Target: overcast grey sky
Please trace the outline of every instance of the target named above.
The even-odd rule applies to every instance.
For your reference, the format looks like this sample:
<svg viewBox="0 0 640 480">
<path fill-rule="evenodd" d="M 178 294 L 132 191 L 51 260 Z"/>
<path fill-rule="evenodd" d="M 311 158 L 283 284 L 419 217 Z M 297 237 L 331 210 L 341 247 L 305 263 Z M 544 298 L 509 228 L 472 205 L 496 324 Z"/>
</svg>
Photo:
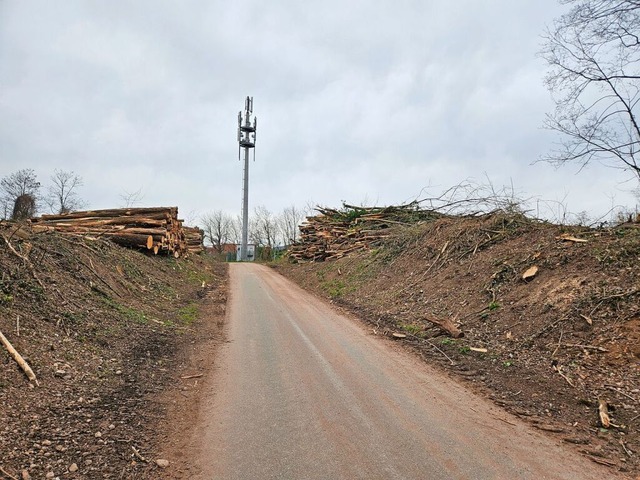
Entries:
<svg viewBox="0 0 640 480">
<path fill-rule="evenodd" d="M 250 94 L 259 123 L 255 164 L 251 164 L 250 205 L 263 205 L 276 212 L 291 204 L 301 206 L 309 202 L 338 207 L 341 200 L 356 203 L 396 204 L 415 198 L 425 186 L 433 193 L 468 179 L 482 181 L 486 174 L 496 186 L 512 183 L 522 196 L 564 201 L 572 211 L 605 212 L 613 202 L 634 206 L 633 184 L 624 173 L 594 164 L 577 175 L 577 165 L 557 170 L 547 164 L 532 164 L 550 149 L 556 135 L 543 129 L 544 114 L 552 109 L 551 99 L 542 82 L 547 67 L 537 56 L 544 28 L 567 9 L 553 0 L 511 0 L 277 1 L 60 1 L 0 0 L 0 178 L 22 168 L 33 168 L 44 184 L 55 168 L 74 171 L 85 179 L 81 194 L 92 209 L 122 206 L 121 194 L 142 189 L 144 206 L 177 205 L 188 219 L 218 208 L 237 215 L 241 206 L 242 165 L 237 159 L 237 114 Z"/>
</svg>

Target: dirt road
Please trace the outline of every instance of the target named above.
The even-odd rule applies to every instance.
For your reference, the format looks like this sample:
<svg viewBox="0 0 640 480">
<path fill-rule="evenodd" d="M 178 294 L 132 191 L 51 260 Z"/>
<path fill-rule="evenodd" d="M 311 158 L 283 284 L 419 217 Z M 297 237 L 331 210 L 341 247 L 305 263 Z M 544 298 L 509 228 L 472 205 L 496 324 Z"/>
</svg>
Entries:
<svg viewBox="0 0 640 480">
<path fill-rule="evenodd" d="M 199 425 L 192 433 L 189 449 L 193 463 L 189 478 L 218 479 L 585 479 L 615 478 L 612 474 L 533 430 L 396 347 L 392 342 L 379 339 L 352 319 L 348 319 L 263 265 L 233 264 L 230 269 L 230 302 L 228 306 L 228 343 L 221 349 L 212 378 L 208 379 Z"/>
</svg>

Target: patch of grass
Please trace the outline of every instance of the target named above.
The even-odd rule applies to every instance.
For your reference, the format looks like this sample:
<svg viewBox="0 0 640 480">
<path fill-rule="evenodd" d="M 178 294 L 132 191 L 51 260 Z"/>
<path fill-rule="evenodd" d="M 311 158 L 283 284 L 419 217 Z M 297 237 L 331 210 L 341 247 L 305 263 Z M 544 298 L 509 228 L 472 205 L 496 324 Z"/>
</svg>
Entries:
<svg viewBox="0 0 640 480">
<path fill-rule="evenodd" d="M 198 307 L 196 303 L 191 303 L 186 306 L 181 308 L 178 312 L 178 317 L 184 325 L 189 325 L 193 323 L 198 317 Z"/>
<path fill-rule="evenodd" d="M 144 275 L 140 269 L 135 264 L 125 261 L 121 267 L 126 277 L 131 278 L 143 279 Z"/>
<path fill-rule="evenodd" d="M 86 318 L 86 313 L 84 312 L 63 312 L 62 315 L 66 321 L 67 321 L 72 324 L 77 324 L 79 323 Z"/>
<path fill-rule="evenodd" d="M 132 308 L 128 307 L 124 307 L 122 312 L 123 312 L 126 318 L 136 323 L 143 324 L 148 324 L 148 319 L 145 313 L 139 310 Z"/>
<path fill-rule="evenodd" d="M 503 367 L 508 368 L 514 365 L 513 361 L 507 360 L 508 361 L 503 361 L 502 364 Z"/>
<path fill-rule="evenodd" d="M 103 300 L 106 305 L 115 310 L 122 315 L 128 320 L 141 324 L 146 324 L 150 321 L 147 316 L 143 311 L 130 307 L 125 306 L 110 298 L 104 297 Z"/>
<path fill-rule="evenodd" d="M 416 335 L 421 332 L 422 328 L 421 326 L 412 324 L 400 324 L 400 328 L 405 331 L 414 335 Z"/>
<path fill-rule="evenodd" d="M 325 281 L 321 282 L 321 287 L 331 298 L 335 298 L 343 296 L 347 292 L 347 288 L 345 283 L 341 280 L 337 279 Z"/>
<path fill-rule="evenodd" d="M 13 301 L 13 296 L 8 294 L 2 293 L 0 293 L 0 305 L 4 305 L 6 306 L 12 303 Z"/>
<path fill-rule="evenodd" d="M 451 345 L 455 344 L 455 340 L 447 337 L 447 338 L 442 339 L 440 342 L 441 345 Z"/>
<path fill-rule="evenodd" d="M 461 354 L 466 354 L 470 352 L 470 347 L 465 345 L 461 346 L 458 349 Z"/>
<path fill-rule="evenodd" d="M 33 282 L 23 279 L 17 281 L 16 286 L 21 290 L 25 292 L 30 293 L 36 296 L 36 297 L 44 299 L 45 297 L 44 290 L 38 285 Z"/>
<path fill-rule="evenodd" d="M 167 284 L 162 282 L 157 283 L 153 283 L 151 286 L 153 289 L 165 297 L 172 298 L 172 299 L 177 297 L 177 292 L 174 288 Z"/>
<path fill-rule="evenodd" d="M 496 301 L 493 301 L 489 303 L 488 307 L 489 311 L 494 311 L 500 308 L 500 303 Z"/>
<path fill-rule="evenodd" d="M 189 282 L 199 285 L 203 283 L 210 283 L 212 278 L 210 274 L 206 272 L 194 270 L 189 269 L 186 273 L 186 276 Z"/>
</svg>

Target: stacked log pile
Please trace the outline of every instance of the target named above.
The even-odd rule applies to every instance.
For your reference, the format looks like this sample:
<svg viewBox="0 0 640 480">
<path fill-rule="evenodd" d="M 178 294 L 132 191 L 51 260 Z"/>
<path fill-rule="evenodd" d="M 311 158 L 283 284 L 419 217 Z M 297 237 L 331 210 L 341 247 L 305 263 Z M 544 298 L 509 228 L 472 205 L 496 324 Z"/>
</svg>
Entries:
<svg viewBox="0 0 640 480">
<path fill-rule="evenodd" d="M 81 211 L 57 215 L 45 215 L 31 220 L 33 232 L 54 231 L 65 234 L 80 235 L 92 238 L 107 238 L 118 244 L 127 247 L 151 251 L 155 254 L 170 254 L 177 258 L 197 249 L 196 245 L 198 241 L 202 244 L 202 236 L 191 230 L 187 234 L 182 220 L 178 219 L 178 207 L 154 207 L 150 208 L 134 208 Z"/>
<path fill-rule="evenodd" d="M 204 252 L 204 247 L 203 243 L 204 235 L 204 231 L 197 227 L 183 227 L 188 252 L 194 254 L 199 254 Z"/>
<path fill-rule="evenodd" d="M 299 227 L 301 232 L 300 241 L 292 245 L 289 249 L 289 256 L 296 261 L 311 261 L 315 262 L 341 258 L 350 253 L 374 247 L 380 244 L 390 233 L 389 229 L 395 226 L 413 223 L 423 220 L 432 219 L 442 215 L 430 210 L 420 210 L 416 204 L 385 207 L 357 207 L 344 204 L 341 210 L 317 207 L 319 215 L 307 217 L 306 221 Z"/>
</svg>

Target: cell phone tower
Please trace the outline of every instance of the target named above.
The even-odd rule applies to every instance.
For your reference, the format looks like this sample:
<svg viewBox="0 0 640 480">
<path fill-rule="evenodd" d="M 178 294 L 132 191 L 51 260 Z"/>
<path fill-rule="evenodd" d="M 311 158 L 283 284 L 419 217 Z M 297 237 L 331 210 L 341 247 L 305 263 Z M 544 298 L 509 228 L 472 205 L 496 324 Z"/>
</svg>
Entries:
<svg viewBox="0 0 640 480">
<path fill-rule="evenodd" d="M 254 148 L 254 162 L 255 160 L 255 148 L 256 136 L 257 118 L 254 116 L 252 125 L 250 116 L 253 112 L 253 97 L 246 96 L 244 118 L 241 110 L 238 114 L 238 141 L 239 145 L 238 156 L 239 161 L 242 148 L 244 151 L 243 192 L 242 217 L 242 237 L 240 251 L 240 261 L 247 261 L 248 243 L 248 200 L 249 178 L 249 160 L 250 150 Z"/>
</svg>

